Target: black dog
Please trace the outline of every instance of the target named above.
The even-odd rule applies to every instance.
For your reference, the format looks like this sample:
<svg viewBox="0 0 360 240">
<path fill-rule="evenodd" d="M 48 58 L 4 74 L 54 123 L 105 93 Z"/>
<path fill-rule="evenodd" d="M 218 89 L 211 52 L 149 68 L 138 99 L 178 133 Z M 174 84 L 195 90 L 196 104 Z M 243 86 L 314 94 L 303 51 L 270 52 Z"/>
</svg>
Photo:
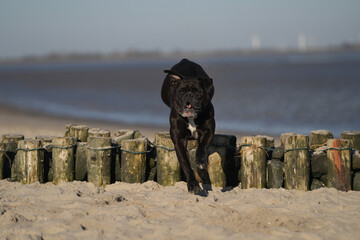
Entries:
<svg viewBox="0 0 360 240">
<path fill-rule="evenodd" d="M 214 109 L 211 100 L 214 94 L 214 89 L 212 80 L 199 65 L 186 59 L 184 59 L 170 69 L 163 72 L 168 73 L 165 79 L 162 88 L 161 96 L 164 103 L 171 108 L 170 119 L 170 135 L 175 147 L 176 154 L 187 181 L 188 191 L 196 194 L 202 191 L 191 167 L 189 159 L 189 155 L 187 149 L 187 143 L 189 139 L 197 139 L 198 143 L 198 148 L 196 154 L 196 160 L 197 166 L 200 171 L 207 170 L 208 162 L 207 148 L 212 142 L 215 130 Z"/>
</svg>

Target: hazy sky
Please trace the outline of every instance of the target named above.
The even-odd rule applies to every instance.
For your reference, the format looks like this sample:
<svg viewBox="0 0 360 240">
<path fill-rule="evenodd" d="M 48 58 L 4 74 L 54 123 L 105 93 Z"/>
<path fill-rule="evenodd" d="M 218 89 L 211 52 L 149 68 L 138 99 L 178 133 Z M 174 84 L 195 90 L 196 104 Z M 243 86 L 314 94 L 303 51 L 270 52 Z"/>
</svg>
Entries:
<svg viewBox="0 0 360 240">
<path fill-rule="evenodd" d="M 130 0 L 126 1 L 116 0 L 0 0 L 0 58 L 9 57 L 15 57 L 32 54 L 40 55 L 52 52 L 97 52 L 108 53 L 114 51 L 124 51 L 129 49 L 170 51 L 175 50 L 201 50 L 251 48 L 251 39 L 255 39 L 255 45 L 263 47 L 297 47 L 299 39 L 304 45 L 304 37 L 307 45 L 318 46 L 336 45 L 345 42 L 360 42 L 360 0 L 354 0 L 236 0 L 183 0 L 179 1 L 163 0 Z"/>
</svg>

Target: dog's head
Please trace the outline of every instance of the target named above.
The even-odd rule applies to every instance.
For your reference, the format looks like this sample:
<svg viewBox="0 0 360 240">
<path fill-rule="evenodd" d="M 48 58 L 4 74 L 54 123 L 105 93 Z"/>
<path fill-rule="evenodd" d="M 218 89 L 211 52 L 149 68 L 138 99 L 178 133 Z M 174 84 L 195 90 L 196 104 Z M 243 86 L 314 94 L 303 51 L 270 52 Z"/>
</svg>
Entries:
<svg viewBox="0 0 360 240">
<path fill-rule="evenodd" d="M 199 78 L 185 77 L 179 74 L 169 71 L 164 71 L 168 73 L 171 81 L 172 101 L 172 105 L 179 114 L 183 117 L 191 117 L 196 118 L 201 112 L 208 105 L 211 100 L 212 93 L 213 89 L 212 78 Z"/>
</svg>

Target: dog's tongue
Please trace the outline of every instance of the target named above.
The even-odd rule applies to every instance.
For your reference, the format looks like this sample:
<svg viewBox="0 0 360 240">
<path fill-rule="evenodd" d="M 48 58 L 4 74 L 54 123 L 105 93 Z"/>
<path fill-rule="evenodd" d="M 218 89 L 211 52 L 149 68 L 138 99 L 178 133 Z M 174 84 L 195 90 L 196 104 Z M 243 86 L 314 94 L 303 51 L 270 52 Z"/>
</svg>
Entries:
<svg viewBox="0 0 360 240">
<path fill-rule="evenodd" d="M 192 107 L 190 103 L 189 105 L 186 105 L 186 108 L 190 109 Z"/>
</svg>

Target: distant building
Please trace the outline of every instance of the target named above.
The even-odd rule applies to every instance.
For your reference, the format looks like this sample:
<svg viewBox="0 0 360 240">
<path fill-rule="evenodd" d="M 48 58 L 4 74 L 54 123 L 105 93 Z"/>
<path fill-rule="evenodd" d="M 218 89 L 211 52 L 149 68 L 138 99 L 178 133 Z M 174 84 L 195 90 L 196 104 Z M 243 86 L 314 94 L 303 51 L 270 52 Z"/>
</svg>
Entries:
<svg viewBox="0 0 360 240">
<path fill-rule="evenodd" d="M 303 35 L 302 33 L 298 35 L 298 49 L 301 51 L 307 51 L 308 47 L 307 44 L 307 40 L 304 34 Z"/>
<path fill-rule="evenodd" d="M 251 39 L 251 49 L 254 50 L 259 50 L 261 47 L 261 42 L 260 38 L 256 35 L 253 35 Z"/>
</svg>

